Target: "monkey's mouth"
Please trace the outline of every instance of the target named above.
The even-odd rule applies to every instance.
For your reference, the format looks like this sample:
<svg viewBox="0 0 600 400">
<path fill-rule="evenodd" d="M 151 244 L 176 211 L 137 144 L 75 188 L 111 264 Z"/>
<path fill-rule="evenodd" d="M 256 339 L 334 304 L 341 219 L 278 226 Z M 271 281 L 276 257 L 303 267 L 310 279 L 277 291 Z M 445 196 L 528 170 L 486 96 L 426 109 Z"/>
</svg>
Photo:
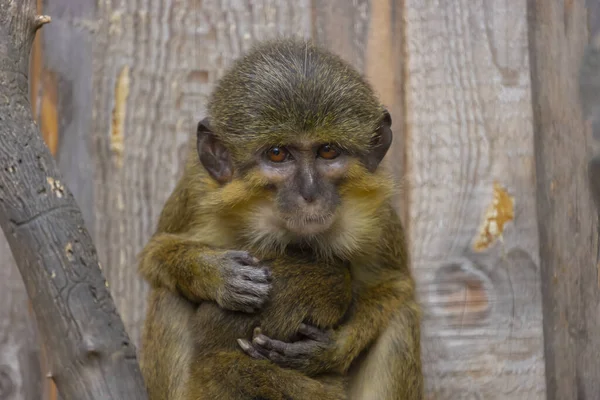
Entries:
<svg viewBox="0 0 600 400">
<path fill-rule="evenodd" d="M 286 228 L 291 232 L 303 236 L 309 236 L 318 234 L 323 232 L 330 228 L 334 220 L 334 214 L 324 214 L 322 215 L 296 215 L 292 217 L 283 218 Z"/>
</svg>

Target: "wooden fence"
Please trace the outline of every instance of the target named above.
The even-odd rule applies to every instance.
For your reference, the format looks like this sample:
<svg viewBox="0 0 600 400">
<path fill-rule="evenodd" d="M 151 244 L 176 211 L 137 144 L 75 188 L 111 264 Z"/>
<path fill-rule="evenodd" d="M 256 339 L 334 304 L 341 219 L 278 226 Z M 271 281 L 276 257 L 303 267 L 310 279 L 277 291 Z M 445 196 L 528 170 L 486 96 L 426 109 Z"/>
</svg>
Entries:
<svg viewBox="0 0 600 400">
<path fill-rule="evenodd" d="M 600 391 L 600 335 L 597 216 L 587 186 L 585 174 L 592 129 L 584 123 L 578 101 L 576 80 L 579 61 L 590 34 L 600 21 L 599 0 L 177 0 L 37 0 L 53 22 L 38 33 L 31 64 L 32 107 L 45 138 L 79 204 L 93 237 L 113 296 L 133 340 L 138 344 L 145 311 L 146 286 L 137 275 L 135 258 L 154 229 L 159 214 L 182 169 L 186 140 L 205 111 L 207 95 L 225 67 L 258 39 L 291 34 L 313 37 L 346 58 L 368 77 L 393 115 L 395 136 L 393 148 L 386 161 L 401 185 L 396 202 L 408 230 L 413 268 L 425 312 L 423 350 L 429 399 L 593 399 Z M 49 399 L 57 396 L 46 375 L 43 353 L 20 277 L 4 238 L 0 240 L 0 399 Z"/>
</svg>

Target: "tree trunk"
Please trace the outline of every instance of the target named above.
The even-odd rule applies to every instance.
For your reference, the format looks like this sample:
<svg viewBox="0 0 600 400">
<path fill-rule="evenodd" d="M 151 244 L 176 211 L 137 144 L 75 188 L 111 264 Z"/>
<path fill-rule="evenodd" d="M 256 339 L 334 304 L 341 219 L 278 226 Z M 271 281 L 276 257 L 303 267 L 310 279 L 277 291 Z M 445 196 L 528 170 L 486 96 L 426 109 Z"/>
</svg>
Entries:
<svg viewBox="0 0 600 400">
<path fill-rule="evenodd" d="M 85 227 L 80 210 L 68 188 L 64 185 L 62 177 L 31 116 L 29 103 L 27 74 L 29 55 L 36 29 L 49 20 L 43 17 L 35 17 L 35 0 L 0 0 L 0 226 L 5 234 L 33 305 L 36 318 L 47 349 L 51 375 L 64 399 L 147 399 L 134 348 L 131 343 L 116 309 L 99 266 L 95 248 Z"/>
</svg>

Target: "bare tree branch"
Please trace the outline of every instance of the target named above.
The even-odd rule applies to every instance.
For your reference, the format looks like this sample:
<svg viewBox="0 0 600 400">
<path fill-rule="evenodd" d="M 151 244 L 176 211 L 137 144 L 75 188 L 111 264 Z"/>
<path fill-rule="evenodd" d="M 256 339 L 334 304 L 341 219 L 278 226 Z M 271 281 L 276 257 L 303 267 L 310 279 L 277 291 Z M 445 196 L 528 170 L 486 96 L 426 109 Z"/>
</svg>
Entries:
<svg viewBox="0 0 600 400">
<path fill-rule="evenodd" d="M 35 0 L 0 0 L 0 225 L 6 236 L 32 302 L 36 317 L 47 348 L 52 377 L 63 399 L 148 399 L 136 357 L 135 347 L 131 343 L 111 297 L 98 262 L 96 251 L 72 194 L 62 181 L 61 175 L 32 118 L 28 96 L 28 60 L 36 30 L 51 20 L 48 16 L 35 16 Z"/>
</svg>

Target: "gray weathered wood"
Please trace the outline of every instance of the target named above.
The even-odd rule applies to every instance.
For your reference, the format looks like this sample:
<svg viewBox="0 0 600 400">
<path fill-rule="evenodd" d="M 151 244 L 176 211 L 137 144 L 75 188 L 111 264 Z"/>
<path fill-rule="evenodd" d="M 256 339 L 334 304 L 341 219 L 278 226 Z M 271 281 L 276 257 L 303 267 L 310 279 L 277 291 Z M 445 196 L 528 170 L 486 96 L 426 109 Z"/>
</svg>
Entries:
<svg viewBox="0 0 600 400">
<path fill-rule="evenodd" d="M 93 166 L 91 162 L 93 146 L 90 133 L 93 113 L 92 105 L 94 97 L 92 79 L 94 73 L 93 52 L 94 19 L 96 6 L 96 0 L 54 0 L 45 2 L 44 13 L 52 17 L 52 23 L 44 27 L 42 36 L 43 60 L 42 74 L 54 77 L 49 83 L 42 78 L 40 96 L 56 93 L 54 108 L 57 115 L 56 161 L 63 176 L 81 209 L 86 225 L 92 234 L 95 230 L 94 206 L 95 200 Z M 42 108 L 40 112 L 40 118 L 43 124 L 46 110 Z"/>
<path fill-rule="evenodd" d="M 584 179 L 590 131 L 581 118 L 575 90 L 578 61 L 587 38 L 586 28 L 598 32 L 598 0 L 529 1 L 532 48 L 528 47 L 527 1 L 460 0 L 456 2 L 408 0 L 259 1 L 137 0 L 114 2 L 55 0 L 48 2 L 46 11 L 56 18 L 44 38 L 44 66 L 56 74 L 60 138 L 57 159 L 88 223 L 118 309 L 135 344 L 145 315 L 145 286 L 135 272 L 136 256 L 152 232 L 162 206 L 180 175 L 185 144 L 198 119 L 203 117 L 207 95 L 224 69 L 256 40 L 289 33 L 313 37 L 348 60 L 369 78 L 394 117 L 395 144 L 387 159 L 402 189 L 397 204 L 407 224 L 420 298 L 425 306 L 423 351 L 429 396 L 438 399 L 473 398 L 545 398 L 540 281 L 540 261 L 546 296 L 557 296 L 545 309 L 548 367 L 548 397 L 570 399 L 583 392 L 591 399 L 596 387 L 588 380 L 600 374 L 592 361 L 598 358 L 592 341 L 598 334 L 594 311 L 597 304 L 596 225 Z M 26 319 L 13 317 L 20 307 L 16 288 L 9 307 L 0 308 L 16 322 L 9 349 L 19 348 L 34 358 L 37 351 Z M 473 248 L 489 210 L 508 220 L 501 237 L 493 237 L 493 218 L 486 226 L 492 242 Z M 21 372 L 29 364 L 22 362 L 11 371 L 13 389 L 25 393 Z M 536 114 L 536 143 L 534 148 L 532 103 Z M 0 276 L 15 280 L 15 273 L 0 270 Z M 531 97 L 530 52 L 533 66 L 533 102 Z M 0 352 L 0 365 L 7 365 L 6 355 Z M 534 149 L 538 150 L 536 186 Z M 501 197 L 494 207 L 494 195 Z"/>
<path fill-rule="evenodd" d="M 584 122 L 580 105 L 577 80 L 581 57 L 588 40 L 586 1 L 578 0 L 567 2 L 555 1 L 529 1 L 530 39 L 532 67 L 533 106 L 535 121 L 536 169 L 537 183 L 537 208 L 539 223 L 546 372 L 548 399 L 595 399 L 600 398 L 600 303 L 598 260 L 597 213 L 591 198 L 586 175 L 587 161 L 591 153 L 591 129 Z"/>
<path fill-rule="evenodd" d="M 38 400 L 42 398 L 41 388 L 42 378 L 35 328 L 27 311 L 27 295 L 24 288 L 23 281 L 15 264 L 9 248 L 0 230 L 0 399 L 21 400 Z"/>
<path fill-rule="evenodd" d="M 0 225 L 5 234 L 32 302 L 38 324 L 48 350 L 51 373 L 64 399 L 147 398 L 135 354 L 135 347 L 131 344 L 108 291 L 101 271 L 98 267 L 96 252 L 72 194 L 62 181 L 62 176 L 32 119 L 28 97 L 27 70 L 32 41 L 37 27 L 42 24 L 35 15 L 35 1 L 28 1 L 0 0 L 0 135 Z"/>
<path fill-rule="evenodd" d="M 423 353 L 428 395 L 433 399 L 541 399 L 545 397 L 538 241 L 536 218 L 533 135 L 527 36 L 526 2 L 522 1 L 470 0 L 448 1 L 406 0 L 404 13 L 406 25 L 406 152 L 409 187 L 409 241 L 420 299 L 424 306 Z"/>
</svg>

